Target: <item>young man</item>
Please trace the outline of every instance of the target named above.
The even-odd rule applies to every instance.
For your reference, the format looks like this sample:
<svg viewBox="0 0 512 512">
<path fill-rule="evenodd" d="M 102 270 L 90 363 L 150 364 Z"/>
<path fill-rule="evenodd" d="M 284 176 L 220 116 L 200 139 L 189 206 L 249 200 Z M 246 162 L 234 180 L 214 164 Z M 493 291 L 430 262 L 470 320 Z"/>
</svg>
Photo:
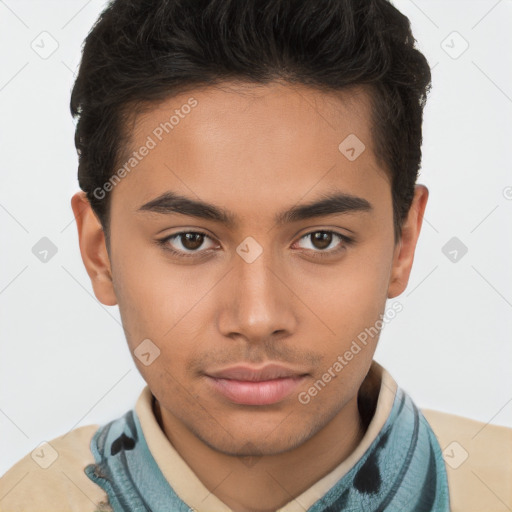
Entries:
<svg viewBox="0 0 512 512">
<path fill-rule="evenodd" d="M 428 195 L 426 187 L 416 183 L 421 158 L 422 112 L 430 85 L 430 70 L 424 57 L 415 47 L 408 20 L 385 0 L 253 0 L 155 1 L 117 0 L 108 6 L 86 39 L 80 70 L 72 94 L 71 111 L 78 120 L 76 133 L 81 191 L 72 197 L 82 257 L 96 296 L 105 305 L 118 305 L 129 347 L 146 384 L 132 410 L 104 425 L 89 425 L 72 430 L 41 448 L 42 464 L 29 454 L 8 471 L 1 482 L 0 510 L 231 511 L 495 511 L 511 509 L 511 430 L 433 411 L 422 411 L 373 358 L 381 327 L 399 304 L 386 308 L 386 302 L 406 289 Z"/>
</svg>

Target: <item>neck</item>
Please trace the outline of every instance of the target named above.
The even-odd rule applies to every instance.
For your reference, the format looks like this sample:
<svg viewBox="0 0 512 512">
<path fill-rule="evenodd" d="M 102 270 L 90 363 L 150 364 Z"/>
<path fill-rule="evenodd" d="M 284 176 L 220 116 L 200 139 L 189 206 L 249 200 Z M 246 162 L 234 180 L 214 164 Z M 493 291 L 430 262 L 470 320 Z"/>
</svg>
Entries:
<svg viewBox="0 0 512 512">
<path fill-rule="evenodd" d="M 251 461 L 216 451 L 204 443 L 180 421 L 161 407 L 155 398 L 155 415 L 162 429 L 173 446 L 199 479 L 210 491 L 235 512 L 272 512 L 294 499 L 326 475 L 347 458 L 361 441 L 367 425 L 362 421 L 355 396 L 335 417 L 313 436 L 297 448 L 275 455 L 266 455 Z"/>
</svg>

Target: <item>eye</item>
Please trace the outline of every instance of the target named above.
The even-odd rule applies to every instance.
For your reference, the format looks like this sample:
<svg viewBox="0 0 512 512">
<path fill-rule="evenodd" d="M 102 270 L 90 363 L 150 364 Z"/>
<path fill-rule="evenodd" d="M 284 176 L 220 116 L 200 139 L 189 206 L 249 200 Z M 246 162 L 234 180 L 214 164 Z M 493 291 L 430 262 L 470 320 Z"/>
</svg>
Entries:
<svg viewBox="0 0 512 512">
<path fill-rule="evenodd" d="M 333 231 L 323 230 L 318 230 L 307 234 L 302 237 L 301 238 L 298 243 L 301 248 L 318 253 L 319 256 L 336 254 L 344 249 L 348 245 L 353 244 L 353 239 L 339 233 Z M 299 244 L 303 240 L 307 242 L 303 245 Z"/>
<path fill-rule="evenodd" d="M 207 234 L 200 232 L 180 232 L 157 241 L 159 244 L 172 253 L 181 256 L 192 256 L 197 255 L 215 246 L 212 239 Z M 212 245 L 205 244 L 206 240 L 212 242 Z"/>
<path fill-rule="evenodd" d="M 203 256 L 216 246 L 211 237 L 205 233 L 194 231 L 188 232 L 180 232 L 156 241 L 165 250 L 178 257 L 193 257 Z M 344 250 L 349 245 L 354 243 L 354 240 L 346 236 L 336 232 L 327 230 L 319 230 L 309 233 L 301 237 L 298 243 L 299 247 L 306 250 L 316 257 L 331 256 Z M 301 245 L 300 241 L 305 241 L 305 245 Z"/>
</svg>

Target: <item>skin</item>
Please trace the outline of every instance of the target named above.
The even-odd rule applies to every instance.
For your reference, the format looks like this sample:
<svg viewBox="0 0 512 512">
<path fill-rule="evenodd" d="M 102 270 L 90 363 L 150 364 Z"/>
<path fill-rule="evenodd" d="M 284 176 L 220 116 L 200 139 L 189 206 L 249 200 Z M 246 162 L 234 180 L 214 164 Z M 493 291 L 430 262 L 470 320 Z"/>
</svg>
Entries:
<svg viewBox="0 0 512 512">
<path fill-rule="evenodd" d="M 72 197 L 82 257 L 97 299 L 105 305 L 118 305 L 131 354 L 148 337 L 162 353 L 147 367 L 134 356 L 134 361 L 158 402 L 155 412 L 168 439 L 206 487 L 235 511 L 271 511 L 286 504 L 336 467 L 355 449 L 365 432 L 357 406 L 357 394 L 371 364 L 378 339 L 377 335 L 306 405 L 299 402 L 297 393 L 308 390 L 348 348 L 357 335 L 381 318 L 388 298 L 399 296 L 407 286 L 428 195 L 426 186 L 416 185 L 414 199 L 399 240 L 394 240 L 390 180 L 373 152 L 368 95 L 362 88 L 334 94 L 279 83 L 261 86 L 232 83 L 221 88 L 208 87 L 170 98 L 136 118 L 129 150 L 138 149 L 157 126 L 193 96 L 199 103 L 111 192 L 110 253 L 106 246 L 103 230 L 82 191 Z M 263 406 L 237 405 L 211 389 L 204 373 L 241 363 L 259 367 L 274 360 L 309 374 L 297 390 L 279 403 Z M 368 200 L 372 211 L 328 215 L 276 225 L 274 215 L 295 205 L 308 203 L 335 189 Z M 166 214 L 137 210 L 167 190 L 232 211 L 239 224 L 232 228 L 218 222 L 175 213 Z M 209 235 L 194 246 L 178 237 L 166 243 L 177 251 L 203 253 L 191 257 L 173 256 L 155 241 L 177 233 L 199 231 Z M 337 147 L 352 132 L 367 146 L 357 159 L 350 162 Z M 264 251 L 250 264 L 235 252 L 240 243 L 250 235 Z M 328 247 L 313 243 L 308 234 L 328 230 L 354 238 L 349 246 L 334 235 Z M 246 456 L 255 456 L 253 465 L 246 464 Z M 331 251 L 327 256 L 315 258 L 314 254 Z"/>
</svg>

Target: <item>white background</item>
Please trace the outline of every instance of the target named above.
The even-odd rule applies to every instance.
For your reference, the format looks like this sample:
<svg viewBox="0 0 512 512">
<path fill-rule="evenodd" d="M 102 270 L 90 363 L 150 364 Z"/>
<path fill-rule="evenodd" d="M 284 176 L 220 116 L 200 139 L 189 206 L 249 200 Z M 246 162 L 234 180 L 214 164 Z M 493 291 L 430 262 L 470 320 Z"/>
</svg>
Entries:
<svg viewBox="0 0 512 512">
<path fill-rule="evenodd" d="M 81 425 L 108 422 L 133 407 L 144 384 L 127 349 L 117 307 L 105 307 L 96 300 L 80 257 L 70 198 L 77 189 L 77 158 L 73 142 L 74 126 L 69 111 L 69 97 L 83 39 L 106 2 L 102 0 L 44 1 L 0 0 L 0 215 L 1 231 L 0 276 L 0 454 L 0 474 L 36 446 Z M 405 309 L 383 330 L 376 358 L 422 408 L 432 408 L 491 423 L 512 426 L 512 266 L 512 175 L 509 155 L 512 138 L 512 73 L 510 61 L 512 10 L 511 0 L 446 1 L 396 0 L 397 7 L 411 19 L 414 34 L 433 69 L 433 88 L 425 111 L 423 161 L 419 182 L 429 186 L 430 197 L 408 289 L 398 299 Z M 58 253 L 45 264 L 35 257 L 31 248 L 44 236 L 57 245 Z M 455 264 L 443 254 L 442 247 L 455 236 L 469 249 Z M 58 42 L 57 50 L 45 60 L 32 49 L 31 43 L 52 47 L 45 30 Z M 459 58 L 452 58 L 465 44 L 453 31 L 457 31 L 470 45 Z"/>
</svg>

